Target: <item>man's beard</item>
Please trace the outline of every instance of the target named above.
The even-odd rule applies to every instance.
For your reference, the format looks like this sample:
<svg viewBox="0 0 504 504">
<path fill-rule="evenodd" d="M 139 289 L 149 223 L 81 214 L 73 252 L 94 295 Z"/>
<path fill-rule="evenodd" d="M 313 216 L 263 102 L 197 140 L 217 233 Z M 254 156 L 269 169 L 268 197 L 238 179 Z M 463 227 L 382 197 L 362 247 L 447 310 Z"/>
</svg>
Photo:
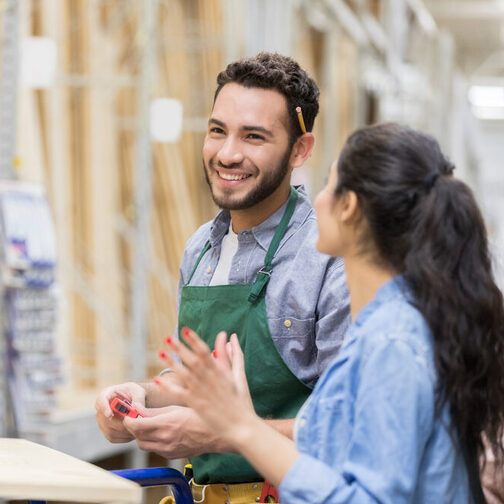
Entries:
<svg viewBox="0 0 504 504">
<path fill-rule="evenodd" d="M 279 187 L 289 171 L 289 162 L 291 151 L 290 146 L 286 151 L 278 166 L 273 170 L 265 174 L 262 181 L 239 201 L 228 201 L 218 198 L 214 193 L 204 161 L 203 162 L 203 168 L 206 181 L 210 189 L 212 197 L 216 205 L 225 210 L 242 210 L 250 208 L 261 202 L 267 198 Z M 228 193 L 232 196 L 232 190 Z M 211 169 L 216 172 L 215 168 Z"/>
</svg>

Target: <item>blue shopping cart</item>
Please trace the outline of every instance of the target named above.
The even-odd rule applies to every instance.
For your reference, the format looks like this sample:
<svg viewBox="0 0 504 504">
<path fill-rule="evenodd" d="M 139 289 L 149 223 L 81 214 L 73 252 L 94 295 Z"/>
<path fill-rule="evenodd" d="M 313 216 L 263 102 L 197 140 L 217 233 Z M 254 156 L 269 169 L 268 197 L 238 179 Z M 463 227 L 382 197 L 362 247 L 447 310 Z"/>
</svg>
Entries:
<svg viewBox="0 0 504 504">
<path fill-rule="evenodd" d="M 189 485 L 187 480 L 183 474 L 177 470 L 170 468 L 159 467 L 155 468 L 116 470 L 111 472 L 126 479 L 133 481 L 143 487 L 162 486 L 170 486 L 176 504 L 193 504 L 193 500 Z M 47 501 L 32 501 L 28 504 L 45 504 Z"/>
</svg>

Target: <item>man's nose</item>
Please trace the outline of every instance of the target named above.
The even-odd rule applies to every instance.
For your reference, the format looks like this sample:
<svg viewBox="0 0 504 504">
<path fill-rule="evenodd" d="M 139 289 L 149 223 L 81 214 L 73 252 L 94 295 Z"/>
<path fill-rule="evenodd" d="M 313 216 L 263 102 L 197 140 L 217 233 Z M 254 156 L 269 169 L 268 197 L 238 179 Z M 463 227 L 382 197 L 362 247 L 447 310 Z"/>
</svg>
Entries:
<svg viewBox="0 0 504 504">
<path fill-rule="evenodd" d="M 243 154 L 240 148 L 239 143 L 237 140 L 230 136 L 228 136 L 219 151 L 217 155 L 217 159 L 222 165 L 227 166 L 241 163 L 243 160 Z"/>
</svg>

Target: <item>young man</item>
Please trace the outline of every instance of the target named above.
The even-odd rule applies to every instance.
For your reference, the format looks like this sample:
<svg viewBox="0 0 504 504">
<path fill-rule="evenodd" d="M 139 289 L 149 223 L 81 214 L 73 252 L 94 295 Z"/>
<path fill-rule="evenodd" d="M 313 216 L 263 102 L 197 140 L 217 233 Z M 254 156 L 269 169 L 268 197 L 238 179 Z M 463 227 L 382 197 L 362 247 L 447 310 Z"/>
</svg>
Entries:
<svg viewBox="0 0 504 504">
<path fill-rule="evenodd" d="M 214 201 L 222 210 L 214 220 L 202 226 L 187 243 L 180 269 L 178 328 L 191 327 L 212 347 L 217 333 L 223 330 L 237 334 L 244 352 L 247 378 L 256 411 L 286 436 L 292 437 L 295 416 L 326 365 L 338 351 L 349 322 L 348 297 L 342 262 L 316 252 L 317 225 L 315 215 L 303 188 L 294 189 L 290 184 L 292 170 L 303 165 L 314 147 L 313 124 L 318 111 L 319 91 L 314 81 L 291 59 L 277 54 L 261 53 L 255 57 L 232 63 L 218 76 L 214 103 L 203 148 L 204 172 Z M 242 457 L 229 452 L 224 442 L 208 432 L 194 411 L 175 403 L 156 385 L 127 383 L 104 389 L 96 401 L 97 419 L 103 433 L 112 443 L 136 440 L 140 448 L 171 458 L 190 457 L 194 472 L 193 492 L 195 500 L 209 502 L 253 502 L 261 493 L 261 478 Z M 113 416 L 108 404 L 115 395 L 122 395 L 137 404 L 143 418 L 123 420 Z M 295 108 L 301 107 L 307 132 L 303 132 Z M 165 373 L 162 380 L 177 380 L 175 373 Z"/>
</svg>

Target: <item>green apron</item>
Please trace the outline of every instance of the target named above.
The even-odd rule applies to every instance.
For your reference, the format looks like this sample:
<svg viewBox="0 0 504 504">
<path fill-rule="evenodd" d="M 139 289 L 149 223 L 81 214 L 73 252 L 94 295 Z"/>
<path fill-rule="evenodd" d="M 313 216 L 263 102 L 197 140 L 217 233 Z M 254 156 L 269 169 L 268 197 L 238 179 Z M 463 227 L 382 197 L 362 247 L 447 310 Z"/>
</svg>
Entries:
<svg viewBox="0 0 504 504">
<path fill-rule="evenodd" d="M 276 230 L 266 255 L 264 265 L 257 275 L 254 283 L 210 286 L 188 286 L 203 256 L 210 248 L 211 243 L 207 242 L 195 264 L 187 283 L 182 289 L 178 323 L 179 331 L 184 327 L 192 328 L 210 347 L 214 347 L 216 335 L 223 330 L 229 334 L 236 333 L 244 354 L 246 375 L 255 410 L 260 417 L 272 419 L 293 418 L 311 392 L 288 368 L 279 354 L 272 340 L 268 325 L 265 298 L 266 287 L 272 271 L 272 261 L 280 242 L 284 235 L 298 199 L 298 192 L 292 186 L 285 212 Z M 223 454 L 209 453 L 191 458 L 195 482 L 199 484 L 217 483 L 221 482 L 234 483 L 258 481 L 263 479 L 241 455 L 227 453 Z"/>
</svg>

